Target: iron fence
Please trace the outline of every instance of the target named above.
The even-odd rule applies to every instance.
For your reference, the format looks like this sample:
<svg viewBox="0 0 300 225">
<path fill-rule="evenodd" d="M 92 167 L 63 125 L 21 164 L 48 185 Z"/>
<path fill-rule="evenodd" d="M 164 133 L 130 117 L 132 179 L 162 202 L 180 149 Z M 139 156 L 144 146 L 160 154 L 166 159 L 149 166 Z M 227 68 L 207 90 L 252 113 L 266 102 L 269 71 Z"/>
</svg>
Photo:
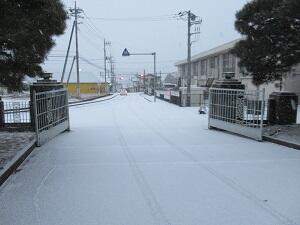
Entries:
<svg viewBox="0 0 300 225">
<path fill-rule="evenodd" d="M 213 127 L 247 136 L 258 140 L 262 140 L 263 126 L 264 123 L 267 119 L 267 109 L 265 101 L 265 94 L 264 90 L 257 90 L 253 91 L 249 90 L 231 89 L 211 88 L 209 92 L 209 119 L 208 123 L 210 128 Z"/>
<path fill-rule="evenodd" d="M 29 124 L 31 123 L 30 108 L 30 102 L 28 101 L 5 101 L 3 102 L 4 108 L 4 120 L 5 124 L 21 124 L 26 123 L 24 124 Z"/>
</svg>

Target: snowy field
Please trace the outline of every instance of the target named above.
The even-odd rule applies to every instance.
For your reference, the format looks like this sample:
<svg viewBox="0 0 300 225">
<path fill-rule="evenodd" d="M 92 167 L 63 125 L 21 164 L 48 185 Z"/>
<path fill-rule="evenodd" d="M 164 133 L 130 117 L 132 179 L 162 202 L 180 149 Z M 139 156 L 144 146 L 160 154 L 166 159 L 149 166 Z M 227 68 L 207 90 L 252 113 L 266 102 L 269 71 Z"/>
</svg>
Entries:
<svg viewBox="0 0 300 225">
<path fill-rule="evenodd" d="M 35 151 L 19 172 L 9 179 L 0 190 L 0 225 L 157 225 L 277 225 L 300 224 L 300 151 L 265 142 L 259 142 L 222 132 L 207 129 L 207 116 L 198 114 L 198 108 L 182 108 L 159 100 L 155 103 L 147 101 L 137 93 L 127 96 L 119 96 L 109 101 L 71 108 L 71 132 L 61 135 Z"/>
</svg>

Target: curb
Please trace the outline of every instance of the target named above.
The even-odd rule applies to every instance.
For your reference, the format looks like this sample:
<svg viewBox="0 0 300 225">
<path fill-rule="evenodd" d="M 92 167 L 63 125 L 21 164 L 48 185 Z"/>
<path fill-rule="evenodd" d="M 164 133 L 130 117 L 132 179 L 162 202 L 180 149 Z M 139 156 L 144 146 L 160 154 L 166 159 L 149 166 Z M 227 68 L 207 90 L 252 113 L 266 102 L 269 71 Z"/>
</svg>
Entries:
<svg viewBox="0 0 300 225">
<path fill-rule="evenodd" d="M 106 95 L 93 97 L 91 98 L 80 100 L 72 102 L 69 102 L 69 104 L 73 104 L 86 102 L 91 101 L 98 99 L 99 99 L 113 95 L 114 94 L 108 94 Z"/>
<path fill-rule="evenodd" d="M 105 99 L 94 101 L 96 100 L 86 101 L 81 103 L 73 104 L 69 104 L 69 107 L 71 107 L 85 105 L 91 104 L 107 101 L 115 98 L 119 95 L 112 95 L 112 97 Z"/>
<path fill-rule="evenodd" d="M 290 142 L 288 142 L 282 139 L 276 138 L 274 138 L 270 136 L 263 136 L 263 140 L 266 141 L 270 142 L 284 146 L 291 148 L 293 148 L 297 150 L 300 150 L 300 145 L 296 143 Z"/>
<path fill-rule="evenodd" d="M 3 171 L 0 171 L 0 186 L 4 184 L 4 183 L 17 169 L 26 159 L 30 154 L 32 152 L 36 145 L 36 139 L 33 139 L 30 143 L 25 146 L 8 164 L 4 166 Z"/>
</svg>

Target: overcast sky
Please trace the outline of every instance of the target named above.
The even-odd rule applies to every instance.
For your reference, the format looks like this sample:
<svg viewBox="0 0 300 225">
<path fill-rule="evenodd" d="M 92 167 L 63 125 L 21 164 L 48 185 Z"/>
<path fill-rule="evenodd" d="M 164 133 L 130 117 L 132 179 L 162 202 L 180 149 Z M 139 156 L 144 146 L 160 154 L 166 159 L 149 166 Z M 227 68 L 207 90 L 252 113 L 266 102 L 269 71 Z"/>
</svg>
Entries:
<svg viewBox="0 0 300 225">
<path fill-rule="evenodd" d="M 90 73 L 95 77 L 99 78 L 103 64 L 103 37 L 111 42 L 111 46 L 108 50 L 108 54 L 112 55 L 115 62 L 115 67 L 117 74 L 141 73 L 145 68 L 146 72 L 153 72 L 153 58 L 150 56 L 139 56 L 121 57 L 122 52 L 125 47 L 132 53 L 147 52 L 157 52 L 157 72 L 161 71 L 164 73 L 176 71 L 174 64 L 177 61 L 186 58 L 187 54 L 187 22 L 181 20 L 171 19 L 172 15 L 177 14 L 181 11 L 191 10 L 196 15 L 202 17 L 201 34 L 199 40 L 193 44 L 192 54 L 196 54 L 240 37 L 234 28 L 235 14 L 248 0 L 228 0 L 224 1 L 216 0 L 163 0 L 128 0 L 124 1 L 118 0 L 100 1 L 102 0 L 77 0 L 78 7 L 82 8 L 86 15 L 82 14 L 85 18 L 87 16 L 91 19 L 84 18 L 79 21 L 83 22 L 79 25 L 79 40 L 80 56 L 97 65 L 93 66 L 82 60 L 80 62 L 80 68 L 84 75 Z M 68 27 L 65 34 L 56 38 L 57 45 L 50 54 L 48 60 L 44 65 L 44 69 L 49 72 L 53 72 L 56 77 L 61 75 L 63 64 L 63 60 L 62 56 L 66 53 L 68 41 L 71 31 L 73 17 L 68 22 Z M 67 8 L 74 7 L 74 0 L 62 0 Z M 73 56 L 75 51 L 75 42 L 72 43 L 71 56 Z M 82 77 L 81 80 L 90 80 L 90 78 Z M 148 17 L 152 18 L 156 18 L 149 21 Z M 72 63 L 70 58 L 69 65 Z M 75 77 L 74 73 L 71 77 Z M 123 21 L 119 19 L 126 19 Z"/>
</svg>

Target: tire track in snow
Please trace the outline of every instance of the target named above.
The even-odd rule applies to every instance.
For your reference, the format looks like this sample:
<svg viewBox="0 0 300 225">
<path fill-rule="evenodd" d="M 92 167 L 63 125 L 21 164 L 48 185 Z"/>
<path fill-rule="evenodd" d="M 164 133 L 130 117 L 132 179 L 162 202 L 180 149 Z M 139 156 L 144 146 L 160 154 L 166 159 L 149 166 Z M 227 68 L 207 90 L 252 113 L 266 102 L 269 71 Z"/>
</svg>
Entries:
<svg viewBox="0 0 300 225">
<path fill-rule="evenodd" d="M 171 225 L 158 202 L 143 173 L 139 167 L 127 143 L 117 122 L 115 110 L 113 108 L 113 118 L 116 129 L 117 127 L 118 134 L 118 138 L 120 142 L 122 148 L 124 152 L 128 162 L 131 170 L 138 185 L 142 193 L 144 199 L 146 203 L 150 210 L 152 216 L 156 225 Z"/>
<path fill-rule="evenodd" d="M 56 168 L 55 166 L 50 170 L 48 172 L 44 177 L 40 183 L 36 190 L 36 194 L 34 195 L 34 199 L 35 213 L 36 219 L 38 223 L 38 225 L 39 225 L 43 224 L 41 222 L 39 213 L 40 213 L 39 196 L 42 188 L 43 188 L 44 185 L 47 180 L 54 171 Z"/>
<path fill-rule="evenodd" d="M 151 124 L 147 123 L 133 108 L 130 104 L 129 108 L 132 112 L 145 126 L 145 128 L 149 128 L 157 135 L 163 140 L 177 151 L 193 162 L 201 168 L 205 170 L 210 174 L 229 187 L 238 193 L 258 206 L 270 215 L 281 222 L 282 224 L 287 225 L 299 225 L 299 224 L 279 212 L 268 204 L 264 202 L 257 196 L 228 177 L 218 172 L 214 169 L 210 167 L 206 164 L 201 163 L 196 157 L 187 150 L 177 145 L 176 145 Z M 159 121 L 160 124 L 164 121 L 157 118 L 156 114 L 151 117 Z M 144 110 L 143 106 L 138 108 Z"/>
</svg>

